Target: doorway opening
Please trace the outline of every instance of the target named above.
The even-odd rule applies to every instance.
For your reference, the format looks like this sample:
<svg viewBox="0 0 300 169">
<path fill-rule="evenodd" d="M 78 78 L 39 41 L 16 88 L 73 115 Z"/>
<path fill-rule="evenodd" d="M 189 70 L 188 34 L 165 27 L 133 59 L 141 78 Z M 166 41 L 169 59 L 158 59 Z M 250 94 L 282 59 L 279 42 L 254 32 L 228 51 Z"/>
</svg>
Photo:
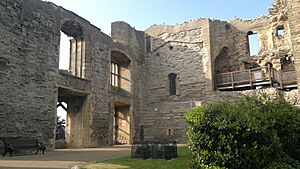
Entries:
<svg viewBox="0 0 300 169">
<path fill-rule="evenodd" d="M 56 130 L 56 134 L 55 138 L 56 142 L 61 142 L 61 144 L 64 144 L 65 140 L 65 128 L 67 113 L 67 107 L 68 107 L 66 102 L 57 102 L 57 117 Z M 58 147 L 62 147 L 64 146 L 60 146 Z"/>
<path fill-rule="evenodd" d="M 89 114 L 87 94 L 83 92 L 73 91 L 75 90 L 59 87 L 58 90 L 57 114 L 56 135 L 56 140 L 55 147 L 56 149 L 63 148 L 76 148 L 87 147 L 89 142 L 89 133 L 90 129 L 89 124 Z"/>
<path fill-rule="evenodd" d="M 121 106 L 115 105 L 114 124 L 114 136 L 115 144 L 130 144 L 131 142 L 131 121 L 129 111 L 130 113 L 130 106 L 122 105 Z"/>
</svg>

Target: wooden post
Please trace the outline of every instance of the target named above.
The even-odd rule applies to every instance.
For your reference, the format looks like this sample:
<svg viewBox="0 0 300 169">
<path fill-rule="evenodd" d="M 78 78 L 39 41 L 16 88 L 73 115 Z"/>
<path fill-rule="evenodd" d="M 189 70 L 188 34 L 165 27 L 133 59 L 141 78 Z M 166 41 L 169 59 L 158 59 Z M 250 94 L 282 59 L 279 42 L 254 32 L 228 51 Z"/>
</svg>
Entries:
<svg viewBox="0 0 300 169">
<path fill-rule="evenodd" d="M 251 72 L 249 68 L 248 73 L 249 78 L 251 89 L 252 87 L 252 81 Z"/>
<path fill-rule="evenodd" d="M 283 89 L 283 77 L 282 70 L 280 70 L 279 74 L 279 78 L 280 88 Z"/>
<path fill-rule="evenodd" d="M 217 76 L 217 74 L 215 74 L 214 77 L 214 90 L 218 90 Z"/>
<path fill-rule="evenodd" d="M 272 87 L 272 68 L 269 66 L 268 65 L 269 78 L 270 87 Z"/>
<path fill-rule="evenodd" d="M 232 88 L 234 88 L 234 83 L 233 72 L 230 72 L 231 78 Z"/>
</svg>

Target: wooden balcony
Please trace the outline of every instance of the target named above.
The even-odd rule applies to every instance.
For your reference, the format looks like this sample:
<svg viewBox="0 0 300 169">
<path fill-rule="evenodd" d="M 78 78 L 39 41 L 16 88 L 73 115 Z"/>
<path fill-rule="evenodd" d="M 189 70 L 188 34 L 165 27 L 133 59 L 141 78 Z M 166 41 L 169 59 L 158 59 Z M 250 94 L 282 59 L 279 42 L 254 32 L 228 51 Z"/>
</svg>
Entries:
<svg viewBox="0 0 300 169">
<path fill-rule="evenodd" d="M 218 74 L 215 77 L 216 85 L 216 89 L 219 90 L 244 90 L 262 87 L 273 87 L 286 90 L 289 89 L 297 88 L 297 83 L 296 72 L 294 71 L 288 71 L 284 72 L 282 71 L 278 71 L 272 68 L 262 67 L 259 68 L 251 69 Z"/>
</svg>

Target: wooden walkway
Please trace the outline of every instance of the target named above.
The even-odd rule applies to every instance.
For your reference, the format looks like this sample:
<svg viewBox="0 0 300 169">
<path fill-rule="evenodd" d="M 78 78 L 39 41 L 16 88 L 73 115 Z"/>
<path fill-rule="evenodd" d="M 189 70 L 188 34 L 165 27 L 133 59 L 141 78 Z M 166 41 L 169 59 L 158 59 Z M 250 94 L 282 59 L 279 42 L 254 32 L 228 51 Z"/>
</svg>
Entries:
<svg viewBox="0 0 300 169">
<path fill-rule="evenodd" d="M 217 74 L 215 79 L 216 83 L 216 89 L 219 90 L 245 90 L 250 89 L 267 86 L 272 87 L 278 88 L 279 89 L 286 90 L 290 89 L 297 88 L 297 84 L 296 73 L 295 71 L 282 71 L 280 70 L 278 71 L 272 68 L 263 67 L 259 67 L 261 68 L 250 69 L 225 73 Z"/>
</svg>

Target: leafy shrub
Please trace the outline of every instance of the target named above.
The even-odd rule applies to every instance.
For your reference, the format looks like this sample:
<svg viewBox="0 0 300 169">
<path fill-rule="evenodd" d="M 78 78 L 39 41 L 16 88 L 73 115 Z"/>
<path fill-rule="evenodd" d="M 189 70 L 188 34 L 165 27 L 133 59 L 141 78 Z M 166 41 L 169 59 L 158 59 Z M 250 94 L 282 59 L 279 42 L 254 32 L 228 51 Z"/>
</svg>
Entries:
<svg viewBox="0 0 300 169">
<path fill-rule="evenodd" d="M 279 159 L 281 154 L 284 153 L 296 159 L 299 153 L 299 143 L 300 113 L 299 109 L 282 100 L 277 100 L 273 101 L 260 99 L 255 97 L 248 97 L 232 103 L 219 103 L 197 107 L 187 113 L 187 125 L 188 129 L 187 133 L 190 148 L 193 154 L 193 168 L 209 168 L 203 166 L 213 166 L 223 168 L 237 169 L 241 168 L 246 169 L 255 169 L 268 167 L 275 159 Z"/>
<path fill-rule="evenodd" d="M 299 108 L 295 107 L 283 100 L 277 100 L 272 102 L 268 102 L 268 107 L 272 109 L 271 113 L 273 118 L 274 118 L 275 122 L 274 128 L 276 129 L 278 137 L 280 138 L 283 148 L 284 153 L 290 156 L 290 157 L 299 161 L 300 159 L 300 113 Z"/>
<path fill-rule="evenodd" d="M 275 161 L 273 161 L 273 162 L 269 164 L 269 166 L 264 169 L 299 169 L 300 167 L 300 165 L 298 161 L 293 159 L 294 158 L 292 158 L 285 154 L 283 154 Z"/>
</svg>

